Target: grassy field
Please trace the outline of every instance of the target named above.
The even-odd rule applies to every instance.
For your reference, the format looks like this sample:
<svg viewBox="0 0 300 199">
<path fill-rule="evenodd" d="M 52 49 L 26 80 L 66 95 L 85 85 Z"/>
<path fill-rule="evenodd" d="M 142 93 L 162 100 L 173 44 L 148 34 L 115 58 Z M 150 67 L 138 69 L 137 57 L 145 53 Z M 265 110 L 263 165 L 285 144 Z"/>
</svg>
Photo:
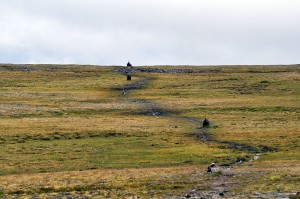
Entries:
<svg viewBox="0 0 300 199">
<path fill-rule="evenodd" d="M 227 196 L 245 197 L 255 192 L 282 192 L 291 193 L 299 191 L 300 159 L 299 145 L 300 141 L 300 66 L 212 66 L 208 67 L 174 66 L 162 66 L 150 67 L 168 71 L 172 69 L 186 69 L 194 72 L 169 73 L 145 72 L 133 73 L 133 80 L 129 82 L 124 74 L 116 71 L 121 67 L 78 66 L 74 65 L 0 65 L 0 193 L 3 197 L 16 196 L 25 198 L 34 195 L 41 198 L 64 197 L 66 193 L 76 196 L 95 197 L 130 198 L 136 196 L 144 198 L 163 198 L 196 194 L 209 197 L 227 189 Z M 216 174 L 205 174 L 205 168 L 212 162 L 219 164 L 231 164 L 228 169 Z M 232 164 L 239 157 L 249 161 L 256 153 L 260 153 L 260 158 L 254 162 L 245 162 L 239 165 Z M 212 123 L 212 128 L 200 129 L 201 121 L 207 117 Z M 204 132 L 209 139 L 205 142 L 196 136 Z M 121 90 L 140 83 L 140 89 Z M 216 182 L 224 182 L 221 190 L 216 188 Z M 152 114 L 154 109 L 162 114 Z M 227 186 L 225 181 L 235 183 Z M 239 151 L 231 146 L 240 146 Z"/>
</svg>

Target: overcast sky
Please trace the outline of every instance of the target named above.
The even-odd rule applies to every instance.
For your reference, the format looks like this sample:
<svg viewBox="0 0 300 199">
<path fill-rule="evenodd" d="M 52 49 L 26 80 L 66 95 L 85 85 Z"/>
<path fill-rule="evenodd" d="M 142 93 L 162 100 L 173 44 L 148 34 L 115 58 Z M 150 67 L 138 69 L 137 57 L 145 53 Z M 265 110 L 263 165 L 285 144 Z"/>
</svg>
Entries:
<svg viewBox="0 0 300 199">
<path fill-rule="evenodd" d="M 214 65 L 247 64 L 300 64 L 300 0 L 0 0 L 0 63 L 40 63 L 116 65 L 123 65 L 130 61 L 135 65 Z"/>
</svg>

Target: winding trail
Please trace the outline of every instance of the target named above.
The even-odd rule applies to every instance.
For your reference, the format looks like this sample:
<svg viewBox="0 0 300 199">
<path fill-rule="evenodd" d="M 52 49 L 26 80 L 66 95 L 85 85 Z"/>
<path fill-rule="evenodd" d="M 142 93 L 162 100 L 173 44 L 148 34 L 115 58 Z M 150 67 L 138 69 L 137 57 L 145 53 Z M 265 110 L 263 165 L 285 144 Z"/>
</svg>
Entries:
<svg viewBox="0 0 300 199">
<path fill-rule="evenodd" d="M 203 122 L 193 117 L 181 116 L 177 115 L 173 112 L 164 108 L 159 104 L 147 99 L 135 99 L 130 96 L 130 92 L 134 90 L 141 89 L 149 84 L 149 82 L 153 80 L 152 78 L 142 76 L 140 80 L 126 85 L 122 87 L 114 88 L 116 90 L 122 91 L 122 95 L 126 95 L 128 101 L 141 104 L 143 108 L 141 109 L 145 110 L 143 114 L 158 117 L 156 116 L 161 116 L 178 119 L 184 122 L 188 122 L 193 124 L 194 131 L 189 133 L 196 137 L 203 142 L 208 143 L 215 143 L 220 144 L 228 148 L 233 150 L 246 151 L 250 155 L 251 153 L 255 160 L 255 154 L 259 153 L 263 151 L 249 145 L 242 145 L 234 142 L 226 141 L 219 141 L 212 138 L 209 134 L 209 129 L 200 127 Z M 247 160 L 242 157 L 235 160 L 230 163 L 224 164 L 219 165 L 222 166 L 226 166 L 227 169 L 222 170 L 223 175 L 218 176 L 210 187 L 212 188 L 208 191 L 199 193 L 196 193 L 191 190 L 186 192 L 186 197 L 178 197 L 181 198 L 194 198 L 190 196 L 194 195 L 197 199 L 199 196 L 207 198 L 218 198 L 222 194 L 227 194 L 229 188 L 237 184 L 232 178 L 233 174 L 233 171 L 231 167 L 233 165 L 239 164 Z"/>
<path fill-rule="evenodd" d="M 249 145 L 244 145 L 233 142 L 227 141 L 219 141 L 212 138 L 209 134 L 208 129 L 199 126 L 203 123 L 200 120 L 192 117 L 184 116 L 180 116 L 170 110 L 165 109 L 159 104 L 147 99 L 135 99 L 130 97 L 130 91 L 141 89 L 149 84 L 149 82 L 154 80 L 153 78 L 145 77 L 141 77 L 141 79 L 132 83 L 124 85 L 123 87 L 118 87 L 112 89 L 122 91 L 122 94 L 128 96 L 127 101 L 142 104 L 145 115 L 160 116 L 164 116 L 166 117 L 179 119 L 183 121 L 193 123 L 195 127 L 194 126 L 195 132 L 191 132 L 199 139 L 204 142 L 210 142 L 225 145 L 229 148 L 235 150 L 243 150 L 253 154 L 258 153 L 263 151 Z M 117 71 L 122 73 L 125 71 L 123 70 Z"/>
</svg>

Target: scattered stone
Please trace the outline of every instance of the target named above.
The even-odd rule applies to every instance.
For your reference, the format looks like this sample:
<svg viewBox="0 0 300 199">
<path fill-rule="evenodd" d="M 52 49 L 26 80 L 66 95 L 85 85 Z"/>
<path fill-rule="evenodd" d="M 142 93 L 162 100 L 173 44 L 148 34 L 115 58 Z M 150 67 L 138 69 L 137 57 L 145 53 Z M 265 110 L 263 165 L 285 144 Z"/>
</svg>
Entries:
<svg viewBox="0 0 300 199">
<path fill-rule="evenodd" d="M 261 149 L 262 152 L 267 152 L 273 150 L 271 148 L 267 146 L 263 146 Z"/>
<path fill-rule="evenodd" d="M 300 192 L 295 193 L 297 194 L 290 194 L 289 197 L 288 195 L 289 199 L 300 199 Z"/>
<path fill-rule="evenodd" d="M 235 162 L 237 164 L 239 164 L 246 161 L 247 160 L 243 157 L 238 157 Z"/>
<path fill-rule="evenodd" d="M 139 73 L 143 72 L 148 73 L 167 73 L 171 74 L 188 73 L 215 73 L 222 72 L 222 70 L 218 69 L 164 69 L 154 68 L 138 67 L 134 67 L 136 68 L 131 68 L 131 72 L 135 73 Z M 127 67 L 123 67 L 121 68 L 119 68 L 115 71 L 119 72 L 123 72 L 123 73 L 127 71 Z M 133 66 L 128 66 L 128 67 L 132 67 Z"/>
<path fill-rule="evenodd" d="M 208 168 L 207 171 L 208 173 L 219 172 L 220 170 L 221 169 L 214 164 L 216 163 L 212 163 Z"/>
<path fill-rule="evenodd" d="M 253 158 L 253 160 L 258 160 L 260 158 L 260 154 L 256 154 Z"/>
</svg>

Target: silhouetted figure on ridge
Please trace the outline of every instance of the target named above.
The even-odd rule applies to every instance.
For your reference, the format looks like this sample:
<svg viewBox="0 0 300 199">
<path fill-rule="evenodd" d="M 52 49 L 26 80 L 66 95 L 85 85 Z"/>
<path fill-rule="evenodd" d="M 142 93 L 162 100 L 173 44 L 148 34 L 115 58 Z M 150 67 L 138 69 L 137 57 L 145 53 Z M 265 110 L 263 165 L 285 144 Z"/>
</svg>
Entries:
<svg viewBox="0 0 300 199">
<path fill-rule="evenodd" d="M 127 67 L 132 67 L 132 65 L 128 60 Z"/>
<path fill-rule="evenodd" d="M 130 72 L 131 74 L 132 68 L 133 68 L 131 63 L 128 61 L 127 66 L 128 67 L 125 72 L 126 72 L 128 82 L 129 81 L 132 79 Z"/>
</svg>

